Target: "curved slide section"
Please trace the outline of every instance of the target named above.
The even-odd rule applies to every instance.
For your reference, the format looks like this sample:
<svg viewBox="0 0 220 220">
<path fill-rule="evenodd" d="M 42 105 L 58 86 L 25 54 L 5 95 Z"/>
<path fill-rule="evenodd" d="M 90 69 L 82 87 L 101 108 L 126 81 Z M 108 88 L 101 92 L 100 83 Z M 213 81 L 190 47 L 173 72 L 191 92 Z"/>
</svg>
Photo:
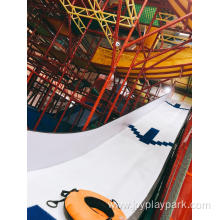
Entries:
<svg viewBox="0 0 220 220">
<path fill-rule="evenodd" d="M 48 134 L 45 136 L 41 132 L 38 137 L 42 142 L 35 146 L 35 153 L 33 150 L 33 146 L 29 145 L 32 154 L 36 154 L 39 163 L 43 162 L 42 158 L 38 157 L 37 152 L 44 150 L 40 156 L 46 156 L 49 161 L 51 157 L 55 160 L 54 155 L 59 153 L 59 157 L 63 157 L 63 161 L 67 159 L 66 151 L 72 159 L 63 163 L 55 165 L 56 161 L 52 161 L 54 166 L 42 169 L 35 170 L 28 172 L 28 207 L 38 205 L 51 215 L 56 219 L 68 220 L 64 212 L 63 204 L 61 204 L 55 209 L 51 208 L 46 205 L 46 201 L 52 199 L 56 199 L 62 190 L 70 190 L 74 188 L 90 190 L 111 199 L 115 199 L 128 219 L 131 220 L 138 219 L 139 211 L 138 207 L 144 201 L 149 201 L 166 162 L 171 149 L 188 113 L 189 112 L 169 105 L 165 102 L 167 96 L 164 97 L 141 108 L 121 118 L 95 130 L 73 134 L 69 134 L 69 140 L 64 142 L 67 138 L 66 134 Z M 91 148 L 77 157 L 75 151 L 80 151 L 87 148 L 86 143 Z M 54 146 L 48 147 L 46 142 L 44 144 L 43 139 L 53 141 Z M 38 139 L 31 137 L 29 132 L 29 139 L 32 138 L 32 144 Z M 68 151 L 68 147 L 73 149 L 73 151 Z M 92 139 L 94 143 L 93 148 L 91 144 Z M 35 159 L 33 155 L 28 159 Z M 115 132 L 116 127 L 121 127 Z M 31 135 L 37 135 L 33 131 Z M 107 133 L 111 133 L 107 139 Z M 60 139 L 60 143 L 55 143 Z M 187 107 L 181 104 L 181 107 Z M 56 140 L 55 136 L 59 137 Z"/>
<path fill-rule="evenodd" d="M 168 95 L 166 95 L 126 115 L 121 117 L 118 119 L 98 128 L 89 131 L 74 133 L 49 133 L 29 131 L 27 132 L 28 144 L 28 170 L 33 170 L 40 169 L 56 165 L 83 155 L 96 148 L 109 139 L 120 132 L 124 129 L 130 124 L 134 122 L 140 117 L 150 112 L 161 104 L 166 100 Z"/>
<path fill-rule="evenodd" d="M 192 48 L 187 47 L 182 50 L 169 58 L 160 63 L 153 68 L 147 69 L 169 55 L 173 54 L 176 50 L 174 49 L 164 54 L 160 55 L 159 56 L 160 52 L 152 52 L 150 57 L 154 57 L 147 62 L 145 66 L 146 72 L 145 74 L 146 78 L 151 79 L 173 78 L 178 77 L 181 75 L 182 77 L 192 75 Z M 111 65 L 112 59 L 112 50 L 100 47 L 99 47 L 96 52 L 91 61 L 99 70 L 107 74 L 109 73 Z M 136 53 L 137 52 L 124 52 L 121 57 L 118 64 L 117 68 L 117 72 L 118 76 L 125 77 L 128 70 Z M 130 72 L 129 78 L 136 78 L 140 71 L 143 64 L 141 64 L 136 66 L 136 68 L 132 69 L 131 74 Z M 140 62 L 144 60 L 144 54 L 140 53 L 137 58 L 135 62 Z"/>
</svg>

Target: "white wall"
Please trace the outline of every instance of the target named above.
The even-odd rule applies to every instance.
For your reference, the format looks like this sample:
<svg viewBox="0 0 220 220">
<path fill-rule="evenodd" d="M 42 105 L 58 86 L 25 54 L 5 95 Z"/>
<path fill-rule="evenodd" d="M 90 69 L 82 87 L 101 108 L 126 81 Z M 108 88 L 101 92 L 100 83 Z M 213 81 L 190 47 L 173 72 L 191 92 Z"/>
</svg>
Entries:
<svg viewBox="0 0 220 220">
<path fill-rule="evenodd" d="M 35 170 L 48 167 L 54 165 L 67 161 L 80 156 L 88 152 L 97 147 L 105 141 L 109 139 L 125 128 L 130 124 L 136 121 L 141 116 L 148 113 L 154 109 L 162 103 L 166 99 L 169 94 L 164 96 L 120 118 L 105 125 L 96 129 L 88 131 L 75 133 L 58 134 L 50 133 L 45 133 L 29 131 L 27 136 L 28 146 L 27 153 L 28 151 L 28 170 Z"/>
</svg>

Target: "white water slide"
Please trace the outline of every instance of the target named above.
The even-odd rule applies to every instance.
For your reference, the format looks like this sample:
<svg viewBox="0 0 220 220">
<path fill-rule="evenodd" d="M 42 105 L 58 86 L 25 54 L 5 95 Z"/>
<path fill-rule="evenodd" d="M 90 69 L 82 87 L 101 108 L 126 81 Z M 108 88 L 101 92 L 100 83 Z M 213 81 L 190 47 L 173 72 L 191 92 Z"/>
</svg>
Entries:
<svg viewBox="0 0 220 220">
<path fill-rule="evenodd" d="M 68 134 L 54 134 L 34 132 L 28 131 L 28 206 L 38 205 L 55 218 L 59 220 L 63 220 L 67 219 L 63 208 L 64 204 L 59 204 L 56 209 L 51 208 L 46 205 L 47 200 L 56 200 L 61 199 L 60 194 L 61 190 L 70 190 L 74 188 L 90 190 L 100 194 L 110 199 L 115 199 L 119 204 L 128 219 L 137 219 L 138 206 L 144 201 L 149 200 L 160 176 L 172 146 L 187 116 L 189 107 L 182 102 L 180 108 L 170 101 L 166 102 L 167 96 L 162 97 L 104 126 L 90 131 Z"/>
</svg>

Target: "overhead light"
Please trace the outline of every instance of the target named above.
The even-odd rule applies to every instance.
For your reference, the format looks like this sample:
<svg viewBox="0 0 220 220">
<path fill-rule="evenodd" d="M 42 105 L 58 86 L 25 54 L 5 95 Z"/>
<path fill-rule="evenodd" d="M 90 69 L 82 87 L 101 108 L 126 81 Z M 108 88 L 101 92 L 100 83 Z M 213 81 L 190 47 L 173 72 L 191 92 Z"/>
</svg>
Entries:
<svg viewBox="0 0 220 220">
<path fill-rule="evenodd" d="M 120 42 L 118 40 L 116 43 L 116 47 L 119 47 L 120 46 Z"/>
<path fill-rule="evenodd" d="M 171 91 L 171 87 L 165 87 L 164 90 L 165 93 L 170 93 Z"/>
</svg>

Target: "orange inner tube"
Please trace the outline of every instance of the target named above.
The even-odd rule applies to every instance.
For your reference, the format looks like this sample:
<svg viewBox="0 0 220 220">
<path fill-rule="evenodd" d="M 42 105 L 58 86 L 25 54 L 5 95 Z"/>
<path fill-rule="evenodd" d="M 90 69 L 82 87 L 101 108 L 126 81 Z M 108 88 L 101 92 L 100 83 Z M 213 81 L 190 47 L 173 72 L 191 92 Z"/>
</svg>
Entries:
<svg viewBox="0 0 220 220">
<path fill-rule="evenodd" d="M 74 191 L 70 193 L 67 197 L 65 201 L 65 207 L 69 215 L 75 220 L 105 220 L 109 219 L 114 220 L 126 220 L 126 216 L 124 214 L 116 204 L 105 197 L 96 193 L 90 191 L 84 190 L 77 190 L 79 191 Z"/>
</svg>

